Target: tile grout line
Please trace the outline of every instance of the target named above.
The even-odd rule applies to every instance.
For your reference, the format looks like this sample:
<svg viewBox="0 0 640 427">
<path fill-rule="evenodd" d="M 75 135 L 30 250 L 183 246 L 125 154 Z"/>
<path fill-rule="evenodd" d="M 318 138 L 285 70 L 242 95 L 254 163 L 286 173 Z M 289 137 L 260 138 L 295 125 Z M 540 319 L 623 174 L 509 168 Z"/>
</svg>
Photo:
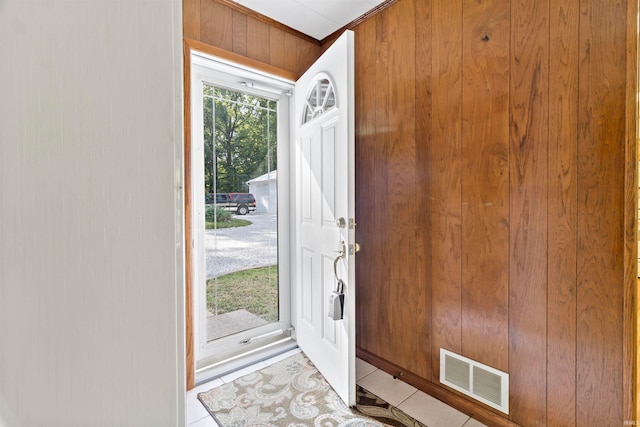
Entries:
<svg viewBox="0 0 640 427">
<path fill-rule="evenodd" d="M 194 424 L 199 422 L 203 419 L 211 416 L 205 408 L 205 411 L 207 413 L 200 418 L 192 420 L 186 425 L 189 426 L 194 425 Z M 195 395 L 193 398 L 196 402 L 198 404 L 204 407 L 197 397 Z"/>
<path fill-rule="evenodd" d="M 361 381 L 374 373 L 380 369 L 378 369 L 376 368 L 375 370 L 367 374 L 360 378 L 356 381 L 356 385 L 360 385 L 359 382 L 360 381 Z"/>
<path fill-rule="evenodd" d="M 416 394 L 417 394 L 419 390 L 417 388 L 413 393 L 396 405 L 395 405 L 399 410 L 400 408 L 400 406 Z M 407 412 L 408 415 L 412 415 L 410 414 Z M 406 412 L 405 410 L 402 411 Z"/>
</svg>

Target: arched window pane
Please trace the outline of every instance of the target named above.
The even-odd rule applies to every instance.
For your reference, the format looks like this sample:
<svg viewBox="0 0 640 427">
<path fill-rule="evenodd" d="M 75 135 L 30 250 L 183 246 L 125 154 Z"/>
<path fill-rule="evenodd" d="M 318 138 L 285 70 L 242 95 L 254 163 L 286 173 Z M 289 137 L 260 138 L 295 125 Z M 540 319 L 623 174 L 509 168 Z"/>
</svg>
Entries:
<svg viewBox="0 0 640 427">
<path fill-rule="evenodd" d="M 307 97 L 304 111 L 303 124 L 308 122 L 313 119 L 322 115 L 336 106 L 336 99 L 333 86 L 329 79 L 325 78 L 321 78 L 316 81 L 315 86 L 310 91 Z"/>
</svg>

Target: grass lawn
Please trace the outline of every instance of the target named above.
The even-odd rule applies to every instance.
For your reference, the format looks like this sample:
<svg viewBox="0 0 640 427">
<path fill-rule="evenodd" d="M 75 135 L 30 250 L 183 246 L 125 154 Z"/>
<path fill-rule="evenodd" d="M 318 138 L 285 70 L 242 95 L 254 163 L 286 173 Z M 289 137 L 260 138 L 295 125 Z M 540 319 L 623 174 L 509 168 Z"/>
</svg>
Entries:
<svg viewBox="0 0 640 427">
<path fill-rule="evenodd" d="M 278 273 L 277 266 L 270 266 L 241 271 L 214 278 L 207 281 L 207 309 L 212 313 L 222 314 L 240 309 L 244 309 L 268 322 L 278 321 Z"/>
<path fill-rule="evenodd" d="M 228 221 L 218 221 L 216 226 L 216 222 L 210 221 L 206 221 L 205 229 L 216 229 L 214 228 L 220 229 L 236 227 L 247 226 L 252 224 L 250 221 L 236 218 L 233 218 Z"/>
</svg>

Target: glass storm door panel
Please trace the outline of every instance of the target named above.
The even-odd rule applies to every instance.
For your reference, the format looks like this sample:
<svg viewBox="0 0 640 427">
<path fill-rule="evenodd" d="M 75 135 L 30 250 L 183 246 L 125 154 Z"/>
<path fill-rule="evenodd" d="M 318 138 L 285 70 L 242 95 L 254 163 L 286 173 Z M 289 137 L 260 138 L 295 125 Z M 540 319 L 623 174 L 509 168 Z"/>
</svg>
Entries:
<svg viewBox="0 0 640 427">
<path fill-rule="evenodd" d="M 203 89 L 204 145 L 204 192 L 201 196 L 205 214 L 204 238 L 206 318 L 206 341 L 213 341 L 260 326 L 279 321 L 279 308 L 277 242 L 277 160 L 273 153 L 277 151 L 277 101 L 204 84 Z"/>
<path fill-rule="evenodd" d="M 280 216 L 278 211 L 279 199 L 279 141 L 283 140 L 282 108 L 288 109 L 288 99 L 279 89 L 253 88 L 254 84 L 241 79 L 235 71 L 231 73 L 209 68 L 196 57 L 192 70 L 192 169 L 191 176 L 193 248 L 193 272 L 195 297 L 196 367 L 218 363 L 220 358 L 232 358 L 258 345 L 286 334 L 290 325 L 289 287 L 287 274 L 279 274 L 279 259 L 283 251 L 279 249 L 279 240 L 286 242 L 288 233 L 283 234 L 279 229 Z"/>
</svg>

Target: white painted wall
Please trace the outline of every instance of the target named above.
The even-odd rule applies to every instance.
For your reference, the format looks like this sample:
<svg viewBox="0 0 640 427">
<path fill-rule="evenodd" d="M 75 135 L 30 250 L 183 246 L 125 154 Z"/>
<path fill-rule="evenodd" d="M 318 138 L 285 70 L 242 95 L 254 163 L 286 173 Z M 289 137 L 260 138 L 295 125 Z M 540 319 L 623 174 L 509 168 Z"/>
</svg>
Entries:
<svg viewBox="0 0 640 427">
<path fill-rule="evenodd" d="M 172 426 L 184 424 L 183 263 L 181 239 L 181 168 L 182 126 L 181 1 L 173 0 L 0 0 L 0 426 Z"/>
</svg>

